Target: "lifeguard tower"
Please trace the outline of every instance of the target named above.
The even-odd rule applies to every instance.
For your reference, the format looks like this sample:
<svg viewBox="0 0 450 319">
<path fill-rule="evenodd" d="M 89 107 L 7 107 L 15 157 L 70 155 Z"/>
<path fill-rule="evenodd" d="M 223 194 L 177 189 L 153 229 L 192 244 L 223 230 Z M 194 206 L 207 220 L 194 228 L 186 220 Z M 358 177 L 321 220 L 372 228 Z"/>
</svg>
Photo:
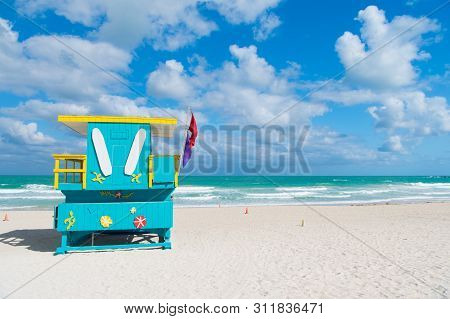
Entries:
<svg viewBox="0 0 450 319">
<path fill-rule="evenodd" d="M 178 185 L 179 155 L 157 155 L 152 152 L 152 136 L 171 137 L 178 121 L 174 118 L 159 118 L 104 116 L 59 116 L 57 120 L 87 138 L 86 154 L 54 154 L 55 163 L 54 172 L 54 188 L 60 190 L 65 196 L 65 202 L 54 208 L 54 226 L 62 235 L 61 246 L 55 251 L 58 254 L 74 251 L 159 247 L 171 249 L 170 234 L 173 223 L 173 204 L 171 195 Z M 117 235 L 127 238 L 152 234 L 159 239 L 136 243 L 128 240 L 119 243 L 98 245 L 97 238 L 106 235 Z"/>
</svg>

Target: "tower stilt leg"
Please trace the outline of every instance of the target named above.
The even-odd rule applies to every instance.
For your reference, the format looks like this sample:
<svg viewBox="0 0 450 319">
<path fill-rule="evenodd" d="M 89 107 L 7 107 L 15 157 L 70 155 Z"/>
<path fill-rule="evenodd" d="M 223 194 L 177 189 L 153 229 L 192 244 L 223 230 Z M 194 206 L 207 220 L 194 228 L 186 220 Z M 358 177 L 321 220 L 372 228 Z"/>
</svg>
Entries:
<svg viewBox="0 0 450 319">
<path fill-rule="evenodd" d="M 169 229 L 165 229 L 164 237 L 164 241 L 166 244 L 167 245 L 163 246 L 163 249 L 171 249 L 171 240 L 170 242 L 171 234 L 171 230 Z"/>
<path fill-rule="evenodd" d="M 65 254 L 67 251 L 67 232 L 63 232 L 62 234 L 61 241 L 61 246 L 57 248 L 55 254 Z"/>
</svg>

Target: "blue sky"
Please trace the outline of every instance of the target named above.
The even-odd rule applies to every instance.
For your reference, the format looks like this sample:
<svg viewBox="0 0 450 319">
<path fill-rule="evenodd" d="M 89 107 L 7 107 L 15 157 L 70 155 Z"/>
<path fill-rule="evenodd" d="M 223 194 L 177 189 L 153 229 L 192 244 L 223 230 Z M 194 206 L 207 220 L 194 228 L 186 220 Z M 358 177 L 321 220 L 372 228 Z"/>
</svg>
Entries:
<svg viewBox="0 0 450 319">
<path fill-rule="evenodd" d="M 449 134 L 450 130 L 449 98 L 450 74 L 449 4 L 423 19 L 446 1 L 419 0 L 391 1 L 326 1 L 304 2 L 288 0 L 212 1 L 83 1 L 19 0 L 0 3 L 0 154 L 3 161 L 0 174 L 50 174 L 52 165 L 51 154 L 55 152 L 83 152 L 85 140 L 55 122 L 58 114 L 174 115 L 184 119 L 186 106 L 191 106 L 201 125 L 235 124 L 242 127 L 249 124 L 262 125 L 268 122 L 285 127 L 294 125 L 299 132 L 307 124 L 311 129 L 302 151 L 310 166 L 312 175 L 448 175 L 450 164 Z M 232 159 L 239 167 L 240 155 L 223 153 L 226 145 L 231 142 L 239 154 L 242 149 L 239 136 L 232 141 L 227 141 L 220 130 L 219 137 L 210 146 L 217 150 L 219 167 L 215 174 L 224 174 L 224 163 Z M 253 148 L 260 150 L 271 149 L 269 161 L 290 151 L 278 143 L 253 142 Z M 191 163 L 193 171 L 199 173 L 196 163 L 209 154 L 200 144 Z M 296 103 L 295 107 L 276 117 L 289 106 Z M 200 136 L 205 144 L 209 136 Z"/>
</svg>

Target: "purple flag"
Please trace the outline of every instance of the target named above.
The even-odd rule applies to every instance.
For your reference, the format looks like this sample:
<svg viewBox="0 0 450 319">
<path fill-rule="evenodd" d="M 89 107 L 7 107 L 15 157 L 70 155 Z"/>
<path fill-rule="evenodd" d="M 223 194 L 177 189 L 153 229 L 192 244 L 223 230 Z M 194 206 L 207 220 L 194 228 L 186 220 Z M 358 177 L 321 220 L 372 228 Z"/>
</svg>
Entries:
<svg viewBox="0 0 450 319">
<path fill-rule="evenodd" d="M 197 138 L 198 132 L 196 121 L 194 116 L 192 113 L 190 125 L 188 129 L 188 133 L 186 139 L 183 157 L 183 167 L 185 167 L 190 159 L 192 154 L 192 148 L 194 147 L 196 138 Z M 189 137 L 189 133 L 190 131 L 190 135 Z"/>
<path fill-rule="evenodd" d="M 187 135 L 186 139 L 184 151 L 183 156 L 183 167 L 185 167 L 190 159 L 192 154 L 192 150 L 189 139 L 191 138 L 188 136 Z"/>
</svg>

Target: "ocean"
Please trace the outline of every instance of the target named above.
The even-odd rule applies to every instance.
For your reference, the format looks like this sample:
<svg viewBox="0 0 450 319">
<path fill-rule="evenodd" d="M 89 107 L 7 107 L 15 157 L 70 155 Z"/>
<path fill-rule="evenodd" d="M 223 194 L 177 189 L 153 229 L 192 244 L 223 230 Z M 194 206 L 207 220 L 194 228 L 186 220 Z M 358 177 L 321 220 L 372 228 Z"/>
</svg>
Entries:
<svg viewBox="0 0 450 319">
<path fill-rule="evenodd" d="M 446 176 L 357 176 L 333 176 L 329 177 L 325 176 L 231 176 L 227 177 L 217 176 L 188 176 L 180 178 L 180 187 L 174 192 L 174 202 L 177 207 L 237 206 L 250 205 L 296 205 L 303 204 L 326 205 L 341 205 L 371 203 L 402 202 L 450 201 L 450 177 Z M 0 210 L 28 210 L 49 209 L 65 199 L 59 191 L 52 190 L 53 176 L 0 176 Z"/>
</svg>

